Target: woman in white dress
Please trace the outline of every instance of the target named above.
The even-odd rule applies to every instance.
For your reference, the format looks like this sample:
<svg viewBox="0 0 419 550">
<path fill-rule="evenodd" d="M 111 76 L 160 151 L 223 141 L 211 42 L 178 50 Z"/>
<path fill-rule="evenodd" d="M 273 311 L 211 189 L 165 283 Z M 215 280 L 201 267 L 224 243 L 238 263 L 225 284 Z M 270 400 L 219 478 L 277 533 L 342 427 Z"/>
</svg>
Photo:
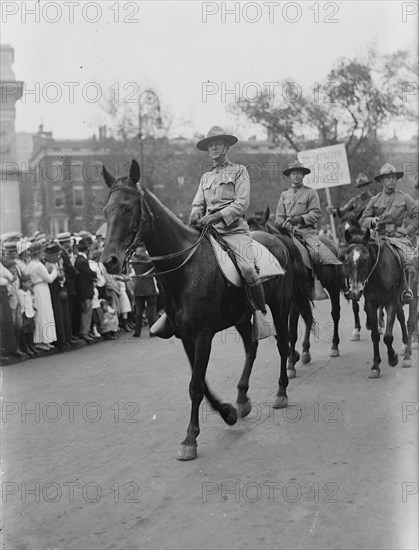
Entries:
<svg viewBox="0 0 419 550">
<path fill-rule="evenodd" d="M 57 339 L 49 285 L 55 280 L 58 274 L 57 269 L 53 267 L 50 274 L 41 260 L 44 253 L 44 245 L 38 242 L 34 242 L 30 249 L 32 260 L 28 265 L 28 273 L 32 280 L 34 295 L 34 304 L 36 308 L 34 341 L 36 348 L 47 351 L 55 348 L 50 344 Z"/>
</svg>

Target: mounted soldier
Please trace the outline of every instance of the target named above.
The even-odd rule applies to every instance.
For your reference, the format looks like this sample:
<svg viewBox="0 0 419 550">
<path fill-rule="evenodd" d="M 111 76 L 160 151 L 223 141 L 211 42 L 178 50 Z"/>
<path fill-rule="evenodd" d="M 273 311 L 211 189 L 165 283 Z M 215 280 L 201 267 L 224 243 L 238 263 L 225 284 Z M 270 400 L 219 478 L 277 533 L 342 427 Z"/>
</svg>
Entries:
<svg viewBox="0 0 419 550">
<path fill-rule="evenodd" d="M 359 192 L 356 196 L 352 198 L 341 208 L 331 205 L 327 207 L 327 211 L 335 216 L 337 215 L 340 219 L 346 213 L 351 212 L 359 221 L 372 196 L 368 186 L 373 182 L 363 173 L 359 173 L 356 179 L 355 186 L 359 191 Z"/>
<path fill-rule="evenodd" d="M 364 229 L 371 228 L 376 230 L 378 235 L 384 238 L 397 252 L 400 258 L 405 275 L 405 287 L 401 295 L 402 303 L 410 303 L 414 298 L 414 284 L 416 275 L 413 263 L 414 252 L 408 235 L 418 234 L 419 216 L 418 205 L 411 196 L 396 188 L 397 181 L 403 177 L 404 173 L 396 170 L 393 165 L 386 163 L 381 167 L 380 172 L 374 179 L 383 184 L 383 191 L 374 196 L 370 201 L 361 219 L 361 225 Z"/>
<path fill-rule="evenodd" d="M 212 126 L 204 139 L 200 140 L 196 146 L 200 151 L 208 152 L 213 164 L 212 168 L 202 175 L 197 192 L 193 200 L 189 221 L 189 226 L 202 229 L 210 225 L 234 254 L 239 270 L 247 286 L 252 307 L 266 315 L 265 297 L 262 282 L 259 275 L 248 224 L 244 216 L 250 203 L 250 179 L 246 166 L 229 161 L 227 154 L 231 146 L 238 142 L 238 138 L 225 132 L 223 128 L 216 126 Z M 153 326 L 150 331 L 152 335 L 167 338 L 173 335 L 174 331 L 165 314 Z"/>
<path fill-rule="evenodd" d="M 341 265 L 341 263 L 329 247 L 321 241 L 317 233 L 317 223 L 321 216 L 320 201 L 317 191 L 304 185 L 303 177 L 312 171 L 295 160 L 286 167 L 283 173 L 290 181 L 291 187 L 282 193 L 277 206 L 275 223 L 276 227 L 285 227 L 292 231 L 295 243 L 299 247 L 307 267 L 312 268 L 311 262 L 316 265 Z M 323 291 L 324 296 L 317 294 L 316 299 L 328 298 Z M 316 283 L 316 293 L 322 290 Z"/>
<path fill-rule="evenodd" d="M 238 138 L 225 132 L 221 127 L 212 126 L 206 137 L 197 143 L 197 149 L 208 152 L 213 164 L 212 168 L 202 175 L 198 189 L 192 204 L 192 208 L 189 222 L 191 226 L 197 226 L 201 228 L 211 225 L 234 253 L 240 272 L 245 280 L 256 309 L 266 313 L 264 293 L 253 251 L 252 240 L 247 222 L 244 216 L 250 203 L 250 179 L 246 166 L 229 161 L 227 154 L 230 147 L 238 142 Z"/>
</svg>

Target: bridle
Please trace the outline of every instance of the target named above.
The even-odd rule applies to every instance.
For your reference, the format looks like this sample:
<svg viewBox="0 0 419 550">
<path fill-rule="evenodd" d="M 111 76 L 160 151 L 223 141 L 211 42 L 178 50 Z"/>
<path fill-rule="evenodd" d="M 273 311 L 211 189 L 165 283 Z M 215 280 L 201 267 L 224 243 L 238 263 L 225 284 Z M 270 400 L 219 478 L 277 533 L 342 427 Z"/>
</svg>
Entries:
<svg viewBox="0 0 419 550">
<path fill-rule="evenodd" d="M 121 269 L 124 270 L 131 257 L 142 240 L 142 231 L 144 212 L 146 212 L 151 221 L 151 229 L 154 225 L 155 216 L 145 198 L 145 192 L 142 186 L 139 184 L 134 188 L 130 186 L 118 184 L 110 189 L 109 198 L 112 193 L 120 190 L 136 196 L 139 200 L 140 214 L 128 236 L 129 238 L 132 234 L 131 240 L 124 253 L 125 258 Z M 207 233 L 209 226 L 206 226 L 201 233 L 197 241 L 190 246 L 180 251 L 165 255 L 155 256 L 149 256 L 146 260 L 136 259 L 140 263 L 145 263 L 168 260 L 179 257 L 189 252 L 185 260 L 179 265 L 174 268 L 164 271 L 156 272 L 154 266 L 144 274 L 139 275 L 135 275 L 135 278 L 141 278 L 161 275 L 173 272 L 184 266 L 192 257 L 198 248 L 200 243 Z"/>
<path fill-rule="evenodd" d="M 369 280 L 376 268 L 378 264 L 380 257 L 381 244 L 381 240 L 379 235 L 378 232 L 376 236 L 377 240 L 377 243 L 378 247 L 376 260 L 374 264 L 370 270 L 367 276 L 361 286 L 363 291 L 364 290 L 369 281 Z"/>
</svg>

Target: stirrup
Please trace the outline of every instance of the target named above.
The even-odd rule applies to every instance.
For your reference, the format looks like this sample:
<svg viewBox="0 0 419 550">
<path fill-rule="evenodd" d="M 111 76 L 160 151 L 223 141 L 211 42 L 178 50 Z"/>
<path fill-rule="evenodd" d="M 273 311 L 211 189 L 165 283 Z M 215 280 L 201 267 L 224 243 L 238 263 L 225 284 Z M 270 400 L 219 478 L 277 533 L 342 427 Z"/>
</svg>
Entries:
<svg viewBox="0 0 419 550">
<path fill-rule="evenodd" d="M 164 339 L 169 339 L 175 334 L 174 329 L 172 324 L 164 312 L 163 315 L 151 326 L 149 331 L 151 336 L 157 336 Z"/>
<path fill-rule="evenodd" d="M 320 281 L 316 278 L 315 277 L 314 283 L 314 287 L 312 291 L 312 299 L 315 300 L 324 300 L 329 298 L 329 297 Z"/>
<path fill-rule="evenodd" d="M 263 314 L 260 310 L 256 310 L 253 312 L 252 327 L 252 341 L 258 340 L 273 336 L 275 335 L 275 329 L 274 324 L 267 319 L 265 314 Z"/>
<path fill-rule="evenodd" d="M 412 302 L 414 298 L 412 290 L 408 288 L 403 291 L 401 295 L 401 302 L 405 304 L 408 304 Z"/>
</svg>

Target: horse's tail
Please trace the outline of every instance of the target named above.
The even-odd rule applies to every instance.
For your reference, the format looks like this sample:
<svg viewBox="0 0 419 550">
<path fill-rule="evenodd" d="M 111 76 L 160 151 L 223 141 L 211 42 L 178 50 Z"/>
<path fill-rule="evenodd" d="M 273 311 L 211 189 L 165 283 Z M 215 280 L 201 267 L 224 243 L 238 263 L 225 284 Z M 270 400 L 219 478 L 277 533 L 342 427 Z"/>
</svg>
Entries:
<svg viewBox="0 0 419 550">
<path fill-rule="evenodd" d="M 312 328 L 314 321 L 312 310 L 313 303 L 311 298 L 312 292 L 312 282 L 310 278 L 306 267 L 302 259 L 301 254 L 297 247 L 295 248 L 292 260 L 292 266 L 294 278 L 293 283 L 293 300 L 299 313 L 308 327 Z"/>
</svg>

